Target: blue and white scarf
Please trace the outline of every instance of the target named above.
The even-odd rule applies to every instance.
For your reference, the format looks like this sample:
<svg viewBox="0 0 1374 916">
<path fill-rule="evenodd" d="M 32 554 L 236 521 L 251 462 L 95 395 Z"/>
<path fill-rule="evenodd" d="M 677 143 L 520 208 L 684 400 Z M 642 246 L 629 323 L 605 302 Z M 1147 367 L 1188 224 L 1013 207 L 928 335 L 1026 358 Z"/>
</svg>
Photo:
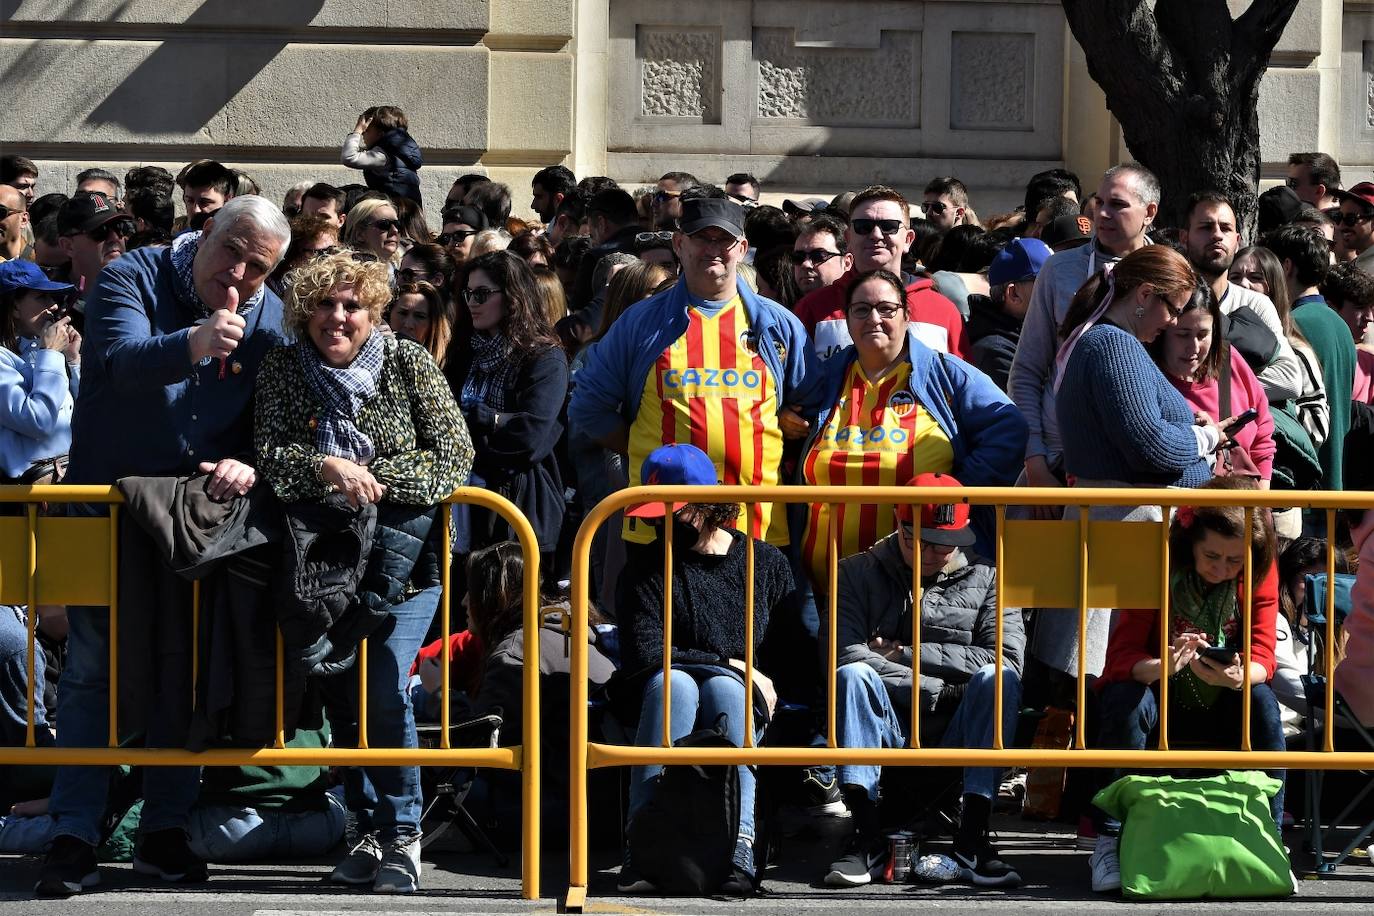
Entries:
<svg viewBox="0 0 1374 916">
<path fill-rule="evenodd" d="M 183 233 L 174 238 L 171 245 L 170 256 L 176 279 L 176 285 L 179 296 L 200 318 L 208 318 L 212 311 L 201 299 L 195 290 L 193 270 L 194 260 L 203 237 L 203 232 L 196 231 Z M 261 285 L 256 292 L 246 301 L 240 303 L 237 312 L 241 315 L 247 315 L 264 299 L 265 287 Z"/>
<path fill-rule="evenodd" d="M 373 442 L 355 425 L 362 407 L 376 395 L 385 357 L 384 335 L 374 327 L 350 366 L 337 368 L 326 365 L 312 342 L 305 338 L 298 340 L 294 346 L 308 386 L 323 406 L 323 416 L 317 418 L 315 432 L 316 448 L 322 454 L 344 458 L 359 464 L 367 464 L 374 456 Z"/>
</svg>

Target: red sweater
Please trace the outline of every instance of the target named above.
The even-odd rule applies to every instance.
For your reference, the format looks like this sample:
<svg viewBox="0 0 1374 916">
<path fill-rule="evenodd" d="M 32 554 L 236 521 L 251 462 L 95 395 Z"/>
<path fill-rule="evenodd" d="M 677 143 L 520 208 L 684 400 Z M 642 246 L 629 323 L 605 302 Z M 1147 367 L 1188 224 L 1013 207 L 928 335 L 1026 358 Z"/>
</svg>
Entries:
<svg viewBox="0 0 1374 916">
<path fill-rule="evenodd" d="M 1108 644 L 1105 666 L 1098 684 L 1132 680 L 1132 670 L 1137 662 L 1159 658 L 1159 609 L 1123 609 L 1119 613 Z M 1278 600 L 1278 573 L 1276 564 L 1272 564 L 1259 580 L 1254 594 L 1252 610 L 1252 638 L 1251 659 L 1265 669 L 1267 682 L 1273 676 L 1276 666 L 1274 654 Z M 1243 582 L 1238 581 L 1237 592 L 1241 609 L 1245 599 Z M 1208 634 L 1214 641 L 1217 634 Z"/>
<path fill-rule="evenodd" d="M 933 281 L 927 278 L 916 278 L 905 288 L 911 330 L 921 342 L 932 349 L 967 358 L 969 343 L 962 317 L 953 303 L 935 290 Z M 856 271 L 850 270 L 838 278 L 835 283 L 809 293 L 797 303 L 794 310 L 813 342 L 817 355 L 824 361 L 852 344 L 845 315 L 847 293 Z"/>
<path fill-rule="evenodd" d="M 485 650 L 479 637 L 470 630 L 464 630 L 450 635 L 449 642 L 450 676 L 453 682 L 470 696 L 475 696 L 479 685 L 478 679 Z M 409 672 L 410 676 L 416 675 L 420 661 L 439 658 L 442 642 L 441 638 L 421 648 Z"/>
</svg>

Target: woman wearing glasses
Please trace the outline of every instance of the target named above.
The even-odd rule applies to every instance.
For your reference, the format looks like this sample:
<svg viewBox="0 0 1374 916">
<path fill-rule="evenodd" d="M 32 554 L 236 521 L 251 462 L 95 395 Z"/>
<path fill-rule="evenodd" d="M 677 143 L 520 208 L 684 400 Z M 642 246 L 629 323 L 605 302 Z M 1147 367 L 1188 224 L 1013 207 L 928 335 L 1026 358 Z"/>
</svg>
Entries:
<svg viewBox="0 0 1374 916">
<path fill-rule="evenodd" d="M 1010 485 L 1018 474 L 1028 430 L 1019 412 L 989 378 L 956 357 L 934 351 L 919 341 L 911 330 L 902 278 L 881 269 L 858 274 L 846 293 L 846 320 L 853 343 L 823 365 L 828 407 L 823 410 L 804 449 L 800 473 L 806 485 L 897 486 L 922 473 L 951 473 L 967 486 Z M 828 579 L 829 532 L 832 521 L 839 533 L 840 558 L 863 551 L 894 530 L 892 506 L 815 504 L 809 508 L 803 552 L 814 582 L 823 587 Z"/>
<path fill-rule="evenodd" d="M 437 366 L 418 344 L 380 332 L 383 309 L 391 297 L 387 266 L 343 252 L 311 259 L 289 276 L 285 323 L 295 342 L 271 351 L 264 360 L 256 383 L 254 421 L 259 470 L 284 505 L 321 503 L 366 512 L 375 504 L 373 545 L 356 598 L 326 637 L 327 657 L 312 669 L 323 691 L 335 742 L 352 747 L 358 738 L 359 678 L 341 627 L 354 639 L 368 638 L 367 692 L 368 738 L 374 748 L 418 746 L 405 675 L 424 640 L 440 599 L 437 566 L 422 547 L 432 532 L 436 506 L 468 477 L 473 452 L 466 426 Z M 369 766 L 345 769 L 345 800 L 358 819 L 360 839 L 331 875 L 330 881 L 403 894 L 419 887 L 421 803 L 419 769 L 414 766 Z"/>
<path fill-rule="evenodd" d="M 502 250 L 485 254 L 468 263 L 466 284 L 461 294 L 472 318 L 471 365 L 463 386 L 456 394 L 475 441 L 474 482 L 503 495 L 521 509 L 533 526 L 545 560 L 550 560 L 557 543 L 564 516 L 564 487 L 553 451 L 563 431 L 561 417 L 570 382 L 566 356 L 547 318 L 533 273 L 521 258 Z M 471 511 L 470 550 L 514 538 L 507 524 L 498 516 L 474 507 Z"/>
<path fill-rule="evenodd" d="M 343 229 L 343 243 L 353 248 L 370 253 L 384 263 L 394 266 L 399 264 L 401 257 L 401 226 L 396 209 L 388 200 L 368 198 L 358 202 L 348 213 Z"/>
</svg>

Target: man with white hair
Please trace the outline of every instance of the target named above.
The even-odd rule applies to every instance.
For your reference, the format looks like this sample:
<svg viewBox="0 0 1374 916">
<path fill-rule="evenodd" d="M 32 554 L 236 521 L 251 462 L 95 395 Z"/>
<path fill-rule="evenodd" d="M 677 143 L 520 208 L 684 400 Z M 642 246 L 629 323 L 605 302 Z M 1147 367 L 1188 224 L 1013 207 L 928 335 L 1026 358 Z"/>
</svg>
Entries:
<svg viewBox="0 0 1374 916">
<path fill-rule="evenodd" d="M 256 470 L 244 461 L 252 449 L 252 397 L 256 372 L 266 352 L 282 342 L 282 303 L 264 284 L 289 245 L 290 227 L 278 207 L 258 195 L 234 197 L 208 219 L 203 231 L 181 234 L 169 248 L 141 248 L 111 262 L 99 275 L 87 299 L 82 383 L 73 417 L 68 483 L 111 484 L 125 476 L 208 476 L 207 490 L 214 500 L 246 495 L 256 482 Z M 99 882 L 95 850 L 100 841 L 109 783 L 105 770 L 67 766 L 58 770 L 49 806 L 57 831 L 34 891 L 40 896 L 70 896 Z M 59 688 L 62 748 L 107 746 L 110 634 L 108 608 L 71 606 L 67 664 Z M 200 773 L 196 767 L 149 768 L 144 771 L 142 819 L 133 861 L 134 871 L 174 882 L 205 880 L 207 868 L 190 850 L 186 832 L 190 808 L 197 799 Z M 184 747 L 191 718 L 191 684 L 171 684 L 167 672 L 125 671 L 122 678 L 157 677 L 145 715 L 147 747 Z M 103 506 L 74 506 L 75 514 L 102 515 Z M 175 651 L 190 653 L 189 642 Z"/>
</svg>

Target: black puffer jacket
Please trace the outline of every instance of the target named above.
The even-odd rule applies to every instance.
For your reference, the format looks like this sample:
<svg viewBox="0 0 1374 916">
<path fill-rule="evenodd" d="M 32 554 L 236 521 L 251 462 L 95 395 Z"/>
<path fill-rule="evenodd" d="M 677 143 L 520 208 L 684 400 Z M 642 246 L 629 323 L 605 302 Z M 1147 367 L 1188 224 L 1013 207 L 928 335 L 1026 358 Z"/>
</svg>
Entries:
<svg viewBox="0 0 1374 916">
<path fill-rule="evenodd" d="M 365 182 L 370 189 L 379 190 L 391 196 L 407 198 L 422 206 L 418 169 L 422 167 L 423 161 L 420 148 L 407 131 L 397 128 L 387 132 L 375 146 L 387 155 L 388 163 L 386 170 L 364 170 Z"/>
</svg>

